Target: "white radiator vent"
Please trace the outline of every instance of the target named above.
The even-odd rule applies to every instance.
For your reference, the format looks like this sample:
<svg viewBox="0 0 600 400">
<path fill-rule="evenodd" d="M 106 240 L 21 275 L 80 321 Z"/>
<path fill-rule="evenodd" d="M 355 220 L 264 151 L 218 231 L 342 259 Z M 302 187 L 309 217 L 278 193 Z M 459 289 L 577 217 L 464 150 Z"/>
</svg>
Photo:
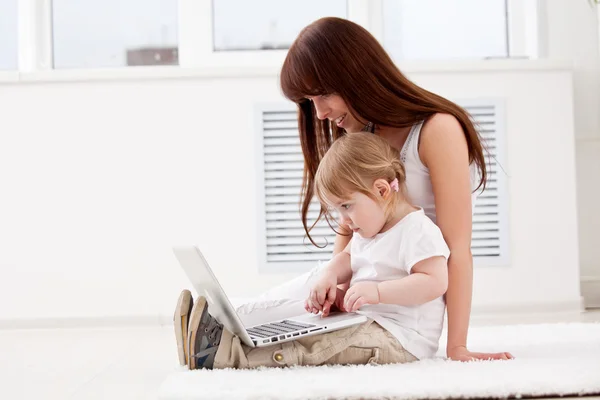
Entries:
<svg viewBox="0 0 600 400">
<path fill-rule="evenodd" d="M 299 270 L 314 266 L 316 262 L 330 259 L 335 235 L 323 218 L 311 232 L 311 236 L 322 248 L 314 247 L 305 235 L 300 218 L 300 196 L 303 167 L 303 159 L 298 135 L 297 112 L 293 105 L 278 104 L 261 108 L 257 117 L 259 141 L 257 139 L 259 188 L 258 209 L 259 229 L 258 236 L 261 269 L 269 271 Z M 507 255 L 506 226 L 506 190 L 503 171 L 502 120 L 501 108 L 497 102 L 479 102 L 460 102 L 472 115 L 488 148 L 486 156 L 489 174 L 487 190 L 477 200 L 473 222 L 473 234 L 472 249 L 476 265 L 503 264 Z M 314 198 L 308 221 L 312 223 L 317 218 L 319 207 Z"/>
<path fill-rule="evenodd" d="M 508 219 L 506 204 L 508 200 L 506 188 L 505 158 L 504 141 L 504 119 L 503 110 L 499 102 L 459 102 L 463 107 L 470 113 L 484 142 L 488 176 L 486 190 L 479 195 L 475 203 L 475 211 L 473 217 L 473 229 L 471 246 L 475 265 L 496 265 L 507 263 L 507 217 Z"/>
</svg>

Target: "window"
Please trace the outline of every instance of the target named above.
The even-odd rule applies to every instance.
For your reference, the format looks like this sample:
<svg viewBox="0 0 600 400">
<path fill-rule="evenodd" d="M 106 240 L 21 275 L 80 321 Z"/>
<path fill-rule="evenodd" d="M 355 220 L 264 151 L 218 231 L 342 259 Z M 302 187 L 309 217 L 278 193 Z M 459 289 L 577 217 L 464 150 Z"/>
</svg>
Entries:
<svg viewBox="0 0 600 400">
<path fill-rule="evenodd" d="M 54 68 L 115 68 L 138 65 L 181 65 L 187 67 L 218 67 L 229 66 L 237 68 L 280 65 L 287 49 L 303 27 L 324 16 L 336 16 L 354 21 L 371 31 L 397 61 L 405 59 L 450 59 L 507 57 L 534 58 L 538 57 L 538 0 L 488 0 L 484 2 L 475 0 L 307 0 L 301 3 L 275 0 L 257 0 L 253 2 L 238 0 L 64 0 L 38 1 L 0 0 L 0 69 L 15 69 L 18 65 L 25 71 L 36 71 Z M 23 23 L 23 29 L 18 32 L 17 21 Z M 17 43 L 17 33 L 24 34 Z"/>
<path fill-rule="evenodd" d="M 215 51 L 285 49 L 289 47 L 302 28 L 315 20 L 326 16 L 347 17 L 346 0 L 330 0 L 326 1 L 316 0 L 292 1 L 268 0 L 241 1 L 237 0 L 213 0 L 213 47 Z"/>
<path fill-rule="evenodd" d="M 397 60 L 468 59 L 509 57 L 507 9 L 506 0 L 383 0 L 383 44 L 392 56 Z"/>
<path fill-rule="evenodd" d="M 17 21 L 17 0 L 0 0 L 0 70 L 13 70 L 18 68 L 18 58 Z"/>
<path fill-rule="evenodd" d="M 145 65 L 178 65 L 178 25 L 177 0 L 80 0 L 76 1 L 64 0 L 53 0 L 52 16 L 53 20 L 53 34 L 54 64 L 55 68 L 91 68 Z"/>
</svg>

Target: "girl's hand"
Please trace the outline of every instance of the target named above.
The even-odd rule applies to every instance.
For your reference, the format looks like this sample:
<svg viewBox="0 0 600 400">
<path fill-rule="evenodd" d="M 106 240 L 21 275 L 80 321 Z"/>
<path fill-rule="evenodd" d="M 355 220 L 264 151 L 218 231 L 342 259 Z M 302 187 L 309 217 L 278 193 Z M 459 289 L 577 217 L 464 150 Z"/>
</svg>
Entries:
<svg viewBox="0 0 600 400">
<path fill-rule="evenodd" d="M 466 347 L 462 346 L 456 346 L 458 347 L 449 348 L 447 351 L 447 356 L 451 359 L 457 361 L 463 361 L 486 360 L 509 360 L 514 358 L 511 354 L 507 352 L 495 353 L 481 353 L 473 352 L 469 351 Z"/>
<path fill-rule="evenodd" d="M 322 315 L 323 317 L 327 317 L 331 311 L 345 312 L 344 306 L 343 304 L 346 291 L 341 289 L 338 287 L 336 291 L 335 299 L 332 305 L 327 299 L 323 308 Z"/>
<path fill-rule="evenodd" d="M 324 306 L 334 304 L 336 298 L 337 284 L 337 276 L 329 271 L 325 270 L 311 290 L 308 297 L 305 302 L 305 308 L 308 312 L 316 314 L 324 310 Z"/>
<path fill-rule="evenodd" d="M 361 282 L 352 286 L 347 290 L 344 301 L 344 309 L 348 312 L 354 312 L 361 308 L 364 304 L 379 304 L 380 298 L 377 282 Z"/>
</svg>

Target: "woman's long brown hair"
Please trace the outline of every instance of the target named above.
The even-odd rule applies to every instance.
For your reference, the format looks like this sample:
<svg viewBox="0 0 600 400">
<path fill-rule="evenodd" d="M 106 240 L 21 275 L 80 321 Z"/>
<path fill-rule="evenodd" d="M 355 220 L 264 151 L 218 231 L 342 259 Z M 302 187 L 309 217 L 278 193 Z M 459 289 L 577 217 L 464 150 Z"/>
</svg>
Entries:
<svg viewBox="0 0 600 400">
<path fill-rule="evenodd" d="M 301 197 L 301 212 L 304 229 L 311 242 L 316 245 L 309 232 L 325 212 L 322 208 L 316 222 L 309 228 L 307 222 L 309 206 L 314 194 L 314 179 L 319 163 L 334 140 L 346 132 L 327 120 L 319 120 L 313 104 L 305 97 L 336 93 L 345 101 L 354 117 L 363 123 L 371 122 L 376 125 L 399 128 L 409 127 L 438 113 L 452 114 L 458 120 L 466 136 L 470 163 L 476 163 L 480 173 L 479 188 L 485 189 L 487 175 L 482 143 L 478 133 L 469 115 L 463 108 L 444 98 L 419 87 L 403 75 L 380 44 L 366 29 L 355 23 L 341 18 L 328 17 L 317 20 L 303 29 L 291 46 L 284 62 L 280 75 L 282 91 L 287 98 L 297 103 L 300 140 L 304 158 L 304 168 Z"/>
</svg>

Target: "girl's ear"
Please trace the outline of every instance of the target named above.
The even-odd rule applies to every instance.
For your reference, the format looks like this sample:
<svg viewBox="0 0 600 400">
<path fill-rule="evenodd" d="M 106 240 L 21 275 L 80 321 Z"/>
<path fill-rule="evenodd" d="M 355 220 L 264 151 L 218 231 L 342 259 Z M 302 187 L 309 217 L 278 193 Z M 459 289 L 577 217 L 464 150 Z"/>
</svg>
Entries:
<svg viewBox="0 0 600 400">
<path fill-rule="evenodd" d="M 391 187 L 387 180 L 381 178 L 374 181 L 373 186 L 374 191 L 380 196 L 385 199 L 391 192 Z"/>
</svg>

